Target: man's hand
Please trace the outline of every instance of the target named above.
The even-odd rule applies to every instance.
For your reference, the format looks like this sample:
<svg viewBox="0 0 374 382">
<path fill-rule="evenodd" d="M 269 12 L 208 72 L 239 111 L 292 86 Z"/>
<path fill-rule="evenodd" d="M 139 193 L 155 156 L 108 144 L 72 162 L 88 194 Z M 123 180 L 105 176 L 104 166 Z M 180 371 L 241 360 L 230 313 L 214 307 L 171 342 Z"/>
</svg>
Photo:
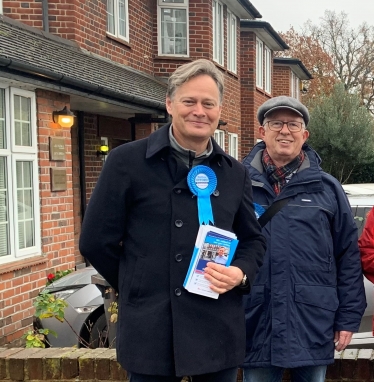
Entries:
<svg viewBox="0 0 374 382">
<path fill-rule="evenodd" d="M 336 331 L 334 336 L 335 350 L 337 351 L 341 351 L 345 349 L 349 344 L 351 341 L 351 337 L 352 339 L 353 332 L 345 331 Z"/>
<path fill-rule="evenodd" d="M 243 272 L 240 268 L 233 266 L 226 267 L 226 266 L 214 263 L 215 262 L 208 262 L 205 271 L 204 277 L 211 283 L 210 288 L 217 293 L 222 294 L 232 289 L 240 284 L 244 276 Z"/>
</svg>

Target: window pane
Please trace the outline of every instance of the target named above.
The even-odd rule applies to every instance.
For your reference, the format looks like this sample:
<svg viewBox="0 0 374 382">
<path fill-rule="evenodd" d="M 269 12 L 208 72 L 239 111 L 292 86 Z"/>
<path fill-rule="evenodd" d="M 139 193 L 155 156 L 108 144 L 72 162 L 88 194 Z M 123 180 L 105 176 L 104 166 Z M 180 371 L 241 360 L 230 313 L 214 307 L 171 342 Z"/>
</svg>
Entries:
<svg viewBox="0 0 374 382">
<path fill-rule="evenodd" d="M 178 9 L 163 8 L 161 11 L 161 24 L 162 46 L 162 54 L 180 54 L 187 55 L 187 11 L 184 9 Z"/>
<path fill-rule="evenodd" d="M 5 114 L 5 89 L 1 89 L 0 87 L 0 149 L 2 149 L 6 148 L 5 129 L 5 119 L 6 115 Z"/>
<path fill-rule="evenodd" d="M 112 34 L 115 34 L 114 21 L 114 0 L 107 0 L 107 31 Z"/>
<path fill-rule="evenodd" d="M 216 1 L 213 1 L 213 54 L 214 58 L 218 63 L 223 64 L 223 44 L 222 46 L 223 40 L 223 14 L 222 5 Z"/>
<path fill-rule="evenodd" d="M 125 0 L 119 0 L 119 16 L 118 14 L 119 22 L 118 21 L 119 28 L 119 35 L 127 38 L 126 27 L 126 7 Z"/>
<path fill-rule="evenodd" d="M 228 34 L 227 41 L 227 56 L 228 54 L 227 61 L 228 69 L 233 72 L 236 72 L 237 68 L 236 63 L 236 47 L 237 43 L 236 36 L 236 18 L 233 14 L 229 13 L 228 12 L 227 27 Z"/>
<path fill-rule="evenodd" d="M 6 160 L 4 157 L 0 157 L 0 256 L 5 256 L 10 254 L 9 245 L 9 224 L 8 203 L 7 196 L 8 196 L 6 183 Z"/>
<path fill-rule="evenodd" d="M 34 245 L 35 241 L 34 212 L 32 181 L 32 162 L 28 161 L 17 161 L 16 165 L 17 177 L 17 207 L 18 215 L 17 213 L 18 225 L 18 239 L 19 249 L 27 248 Z"/>
<path fill-rule="evenodd" d="M 14 114 L 15 144 L 19 146 L 32 146 L 31 137 L 31 112 L 30 114 L 31 106 L 31 100 L 28 98 L 16 95 L 14 97 Z"/>
<path fill-rule="evenodd" d="M 165 4 L 174 3 L 179 3 L 183 4 L 185 0 L 162 0 L 163 5 L 165 2 Z"/>
</svg>

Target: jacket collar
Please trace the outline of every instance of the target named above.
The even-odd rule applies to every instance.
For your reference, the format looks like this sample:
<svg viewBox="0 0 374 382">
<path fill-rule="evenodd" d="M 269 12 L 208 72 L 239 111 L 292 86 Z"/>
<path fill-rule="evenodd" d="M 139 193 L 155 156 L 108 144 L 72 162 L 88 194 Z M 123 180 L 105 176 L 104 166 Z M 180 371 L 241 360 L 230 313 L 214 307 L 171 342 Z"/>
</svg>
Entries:
<svg viewBox="0 0 374 382">
<path fill-rule="evenodd" d="M 169 130 L 171 123 L 168 123 L 156 131 L 151 134 L 148 138 L 146 154 L 146 160 L 167 149 L 169 151 L 171 147 L 169 136 Z M 230 167 L 232 167 L 232 160 L 230 156 L 224 152 L 216 142 L 213 138 L 211 141 L 213 146 L 213 150 L 210 158 L 217 156 L 222 157 L 226 160 Z"/>
<path fill-rule="evenodd" d="M 282 192 L 282 197 L 286 197 L 292 194 L 303 191 L 306 192 L 314 192 L 321 191 L 323 188 L 320 165 L 321 159 L 317 153 L 308 145 L 305 142 L 302 148 L 306 154 L 305 158 L 297 173 L 290 179 L 289 186 L 294 185 L 294 187 L 286 187 Z M 266 177 L 262 163 L 262 153 L 266 146 L 264 142 L 259 142 L 244 159 L 243 163 L 249 170 L 252 180 L 252 185 L 256 186 L 265 187 L 269 190 L 271 189 Z"/>
</svg>

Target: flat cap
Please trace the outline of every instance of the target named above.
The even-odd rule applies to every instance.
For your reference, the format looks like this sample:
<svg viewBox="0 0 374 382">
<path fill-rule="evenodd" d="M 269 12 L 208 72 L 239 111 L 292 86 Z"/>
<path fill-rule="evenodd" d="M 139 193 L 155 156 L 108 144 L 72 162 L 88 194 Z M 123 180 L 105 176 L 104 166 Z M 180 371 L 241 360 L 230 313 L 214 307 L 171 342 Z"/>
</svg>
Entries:
<svg viewBox="0 0 374 382">
<path fill-rule="evenodd" d="M 310 119 L 308 109 L 301 102 L 296 99 L 292 97 L 284 96 L 279 96 L 270 99 L 263 103 L 259 108 L 257 114 L 258 120 L 262 126 L 265 118 L 268 114 L 276 110 L 284 109 L 288 109 L 293 111 L 301 116 L 304 120 L 306 127 L 308 124 Z"/>
</svg>

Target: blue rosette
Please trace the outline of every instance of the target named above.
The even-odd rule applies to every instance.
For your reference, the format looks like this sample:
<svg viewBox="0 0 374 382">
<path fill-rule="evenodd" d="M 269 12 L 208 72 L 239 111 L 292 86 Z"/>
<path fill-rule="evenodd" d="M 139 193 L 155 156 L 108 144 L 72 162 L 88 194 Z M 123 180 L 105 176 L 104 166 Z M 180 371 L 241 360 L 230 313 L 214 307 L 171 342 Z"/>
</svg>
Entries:
<svg viewBox="0 0 374 382">
<path fill-rule="evenodd" d="M 209 224 L 209 222 L 214 223 L 212 208 L 210 199 L 210 195 L 213 193 L 217 186 L 217 179 L 216 175 L 213 170 L 209 167 L 203 165 L 199 165 L 192 168 L 188 174 L 187 178 L 187 182 L 190 189 L 193 194 L 197 196 L 198 212 L 198 217 L 200 225 L 203 224 Z"/>
</svg>

